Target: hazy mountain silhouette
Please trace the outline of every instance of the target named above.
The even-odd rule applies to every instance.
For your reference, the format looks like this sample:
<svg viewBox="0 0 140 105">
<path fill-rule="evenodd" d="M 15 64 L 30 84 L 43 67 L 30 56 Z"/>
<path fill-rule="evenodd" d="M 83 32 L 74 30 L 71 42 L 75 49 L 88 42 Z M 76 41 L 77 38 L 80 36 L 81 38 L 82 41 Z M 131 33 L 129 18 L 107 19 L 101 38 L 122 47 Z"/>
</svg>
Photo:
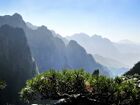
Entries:
<svg viewBox="0 0 140 105">
<path fill-rule="evenodd" d="M 19 100 L 19 96 L 18 92 L 22 89 L 25 84 L 26 80 L 31 79 L 36 73 L 37 75 L 36 67 L 31 55 L 29 47 L 27 43 L 27 39 L 26 39 L 24 31 L 20 28 L 13 28 L 7 25 L 3 25 L 5 26 L 0 27 L 0 80 L 4 80 L 6 82 L 7 86 L 1 93 L 0 96 L 0 105 L 12 104 L 19 105 L 19 104 L 22 105 Z"/>
<path fill-rule="evenodd" d="M 95 61 L 92 56 L 92 55 L 86 53 L 86 50 L 79 45 L 76 41 L 71 40 L 67 46 L 67 52 L 68 64 L 69 64 L 71 68 L 75 68 L 77 69 L 82 67 L 83 68 L 91 72 L 93 72 L 93 68 L 94 70 L 97 69 L 101 70 L 101 72 L 100 70 L 101 74 L 108 74 L 108 70 L 107 72 L 108 69 Z"/>
<path fill-rule="evenodd" d="M 12 16 L 6 15 L 8 16 L 2 16 L 0 17 L 0 21 L 3 21 L 0 25 L 7 24 L 8 24 L 14 27 L 18 27 L 23 28 L 24 32 L 25 31 L 32 54 L 36 61 L 38 65 L 40 72 L 42 72 L 51 68 L 58 69 L 69 68 L 73 69 L 78 68 L 84 68 L 88 71 L 92 71 L 96 68 L 100 68 L 100 69 L 104 75 L 105 74 L 108 75 L 108 72 L 106 72 L 107 68 L 95 62 L 94 58 L 92 56 L 88 56 L 87 52 L 81 46 L 76 43 L 70 42 L 66 45 L 61 37 L 56 37 L 59 35 L 53 35 L 56 33 L 54 33 L 46 27 L 45 26 L 41 26 L 36 29 L 29 28 L 23 20 L 21 16 L 17 13 Z M 79 56 L 76 58 L 73 52 Z M 90 66 L 92 65 L 97 65 L 95 66 Z M 76 48 L 74 47 L 79 46 Z M 70 62 L 73 61 L 74 63 Z M 88 62 L 90 63 L 85 63 Z M 72 43 L 72 47 L 71 45 Z M 70 51 L 72 52 L 69 52 Z M 75 61 L 77 62 L 74 62 Z M 77 65 L 79 66 L 76 66 Z"/>
<path fill-rule="evenodd" d="M 65 44 L 66 46 L 69 42 L 69 40 L 64 37 L 63 37 L 55 32 L 56 31 L 51 30 L 53 36 L 56 37 L 60 38 L 62 41 L 63 39 L 63 41 Z"/>
<path fill-rule="evenodd" d="M 87 50 L 87 52 L 92 54 L 93 55 L 97 54 L 98 55 L 102 56 L 103 58 L 112 59 L 116 61 L 118 61 L 113 63 L 113 65 L 118 68 L 116 63 L 119 62 L 119 64 L 126 65 L 125 67 L 130 67 L 140 59 L 140 45 L 133 44 L 131 41 L 131 44 L 129 40 L 129 42 L 125 40 L 126 41 L 120 41 L 122 42 L 118 43 L 113 42 L 106 38 L 104 38 L 98 35 L 88 36 L 87 34 L 79 33 L 80 34 L 75 34 L 72 36 L 67 37 L 67 39 L 71 40 L 75 40 L 82 46 Z M 100 62 L 101 60 L 98 62 L 101 63 L 103 62 Z M 108 61 L 107 59 L 106 61 Z"/>
<path fill-rule="evenodd" d="M 112 73 L 113 77 L 116 76 L 122 75 L 123 74 L 129 70 L 130 69 L 126 66 L 128 65 L 123 64 L 116 60 L 109 58 L 103 57 L 99 55 L 95 54 L 96 55 L 93 55 L 96 61 L 103 65 L 104 65 L 110 69 Z"/>
<path fill-rule="evenodd" d="M 73 36 L 67 37 L 67 38 L 71 40 L 75 40 L 87 50 L 87 52 L 88 52 L 94 55 L 95 54 L 101 55 L 101 56 L 109 58 L 114 58 L 115 55 L 118 55 L 119 52 L 118 51 L 111 41 L 105 38 L 100 37 L 102 36 L 95 35 L 91 37 L 83 33 L 78 33 L 80 34 L 74 34 Z"/>
<path fill-rule="evenodd" d="M 117 68 L 115 69 L 119 68 L 126 67 L 128 66 L 124 64 L 119 62 L 120 61 L 118 61 L 114 59 L 109 58 L 101 56 L 97 54 L 93 55 L 96 61 L 101 63 L 103 65 L 107 66 L 109 68 L 115 68 L 113 69 Z"/>
<path fill-rule="evenodd" d="M 128 41 L 130 42 L 126 41 L 128 42 L 125 41 L 125 43 L 123 42 L 122 44 L 122 40 L 121 42 L 117 43 L 114 44 L 117 49 L 118 49 L 122 56 L 121 57 L 123 62 L 126 62 L 129 66 L 130 67 L 134 66 L 132 65 L 136 63 L 140 60 L 140 44 L 136 44 L 132 42 Z"/>
<path fill-rule="evenodd" d="M 30 22 L 26 22 L 27 27 L 31 28 L 33 30 L 37 29 L 38 27 L 34 25 L 33 26 Z"/>
</svg>

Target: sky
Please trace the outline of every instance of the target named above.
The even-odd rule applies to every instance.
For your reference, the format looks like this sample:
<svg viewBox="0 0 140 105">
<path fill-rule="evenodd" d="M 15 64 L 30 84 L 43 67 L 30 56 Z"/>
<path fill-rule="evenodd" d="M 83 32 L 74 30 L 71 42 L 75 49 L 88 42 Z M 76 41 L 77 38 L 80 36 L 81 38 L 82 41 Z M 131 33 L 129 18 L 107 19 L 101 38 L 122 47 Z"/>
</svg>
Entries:
<svg viewBox="0 0 140 105">
<path fill-rule="evenodd" d="M 24 20 L 30 22 L 35 25 L 39 26 L 41 25 L 45 25 L 50 29 L 51 29 L 55 31 L 63 36 L 67 36 L 72 35 L 75 33 L 86 33 L 90 35 L 91 36 L 95 34 L 111 39 L 113 41 L 117 41 L 127 39 L 136 42 L 140 43 L 140 0 L 0 0 L 0 15 L 10 15 L 15 13 L 16 12 L 22 15 Z"/>
</svg>

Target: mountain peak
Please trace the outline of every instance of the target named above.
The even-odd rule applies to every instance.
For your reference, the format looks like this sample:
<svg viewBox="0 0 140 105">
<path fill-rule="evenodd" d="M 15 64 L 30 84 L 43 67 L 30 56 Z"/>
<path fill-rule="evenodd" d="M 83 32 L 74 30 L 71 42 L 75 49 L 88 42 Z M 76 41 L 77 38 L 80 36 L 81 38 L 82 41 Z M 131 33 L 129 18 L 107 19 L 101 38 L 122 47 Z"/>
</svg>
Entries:
<svg viewBox="0 0 140 105">
<path fill-rule="evenodd" d="M 43 25 L 39 27 L 38 28 L 38 29 L 44 31 L 42 30 L 47 30 L 49 29 L 45 26 Z"/>
<path fill-rule="evenodd" d="M 100 35 L 95 34 L 91 37 L 102 38 L 102 36 Z"/>
<path fill-rule="evenodd" d="M 20 14 L 16 13 L 14 13 L 13 16 L 14 17 L 17 19 L 22 19 L 22 16 Z"/>
<path fill-rule="evenodd" d="M 19 27 L 24 29 L 26 27 L 25 24 L 25 23 L 21 15 L 17 13 L 16 13 L 12 15 L 8 15 L 0 16 L 0 26 L 5 25 L 3 24 L 7 24 L 13 27 Z"/>
<path fill-rule="evenodd" d="M 69 45 L 77 45 L 77 42 L 74 40 L 70 40 Z"/>
<path fill-rule="evenodd" d="M 107 38 L 100 36 L 102 35 L 96 35 L 96 34 L 91 37 L 91 38 L 95 40 L 107 42 L 112 43 L 112 41 Z"/>
</svg>

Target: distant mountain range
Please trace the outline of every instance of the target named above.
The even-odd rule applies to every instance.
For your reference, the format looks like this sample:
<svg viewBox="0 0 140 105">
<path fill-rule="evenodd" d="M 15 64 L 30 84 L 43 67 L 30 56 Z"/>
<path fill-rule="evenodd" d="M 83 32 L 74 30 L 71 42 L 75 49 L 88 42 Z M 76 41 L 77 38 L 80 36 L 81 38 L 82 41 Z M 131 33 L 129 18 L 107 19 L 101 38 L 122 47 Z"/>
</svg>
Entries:
<svg viewBox="0 0 140 105">
<path fill-rule="evenodd" d="M 136 63 L 140 60 L 140 45 L 138 44 L 136 44 L 131 41 L 127 40 L 123 40 L 116 43 L 117 42 L 112 42 L 112 41 L 106 38 L 104 38 L 98 35 L 94 35 L 90 37 L 90 36 L 84 33 L 78 33 L 71 36 L 65 37 L 69 40 L 74 40 L 78 42 L 81 46 L 85 48 L 87 52 L 92 54 L 96 61 L 112 70 L 112 74 L 117 75 L 118 75 L 122 74 L 126 72 Z"/>
<path fill-rule="evenodd" d="M 115 58 L 117 58 L 114 56 L 118 56 L 119 52 L 118 50 L 110 40 L 106 38 L 102 38 L 101 36 L 95 35 L 91 37 L 83 33 L 78 33 L 80 34 L 75 34 L 69 37 L 66 38 L 70 40 L 74 40 L 76 41 L 82 46 L 86 49 L 87 52 L 93 54 L 91 55 L 97 54 L 101 56 L 114 59 Z"/>
<path fill-rule="evenodd" d="M 105 57 L 95 54 L 94 57 L 96 60 L 97 61 L 104 65 L 105 65 L 109 68 L 113 69 L 118 68 L 126 67 L 128 66 L 124 64 L 119 62 L 118 60 L 117 62 L 117 60 Z"/>
<path fill-rule="evenodd" d="M 87 53 L 85 49 L 79 45 L 76 41 L 69 41 L 65 38 L 62 37 L 54 32 L 55 31 L 50 30 L 45 26 L 36 27 L 30 23 L 25 22 L 22 17 L 22 16 L 16 13 L 14 15 L 10 16 L 11 15 L 1 16 L 0 19 L 0 26 L 7 24 L 13 27 L 18 27 L 23 29 L 26 35 L 32 54 L 36 61 L 40 72 L 44 72 L 46 70 L 51 69 L 55 69 L 59 70 L 67 68 L 72 69 L 84 68 L 86 70 L 90 72 L 92 72 L 96 69 L 100 69 L 100 73 L 104 75 L 109 75 L 110 73 L 107 67 L 103 66 L 95 61 L 93 57 Z"/>
<path fill-rule="evenodd" d="M 132 67 L 136 62 L 140 60 L 140 45 L 135 44 L 130 41 L 126 40 L 121 41 L 117 43 L 113 42 L 106 38 L 104 38 L 98 35 L 94 35 L 90 37 L 89 35 L 82 33 L 77 33 L 79 34 L 75 34 L 71 36 L 70 36 L 66 38 L 70 40 L 74 40 L 76 41 L 87 50 L 87 52 L 92 54 L 94 55 L 96 54 L 107 58 L 116 60 L 116 61 L 121 63 L 122 64 L 126 65 L 128 67 Z"/>
<path fill-rule="evenodd" d="M 79 44 L 85 48 L 87 52 L 92 54 L 94 56 L 96 54 L 102 56 L 102 58 L 112 59 L 114 61 L 114 60 L 118 62 L 113 62 L 113 63 L 117 63 L 117 65 L 116 64 L 112 64 L 117 66 L 115 66 L 113 66 L 118 68 L 121 65 L 123 66 L 121 67 L 132 67 L 136 62 L 140 60 L 140 45 L 132 43 L 131 41 L 125 40 L 121 41 L 117 43 L 113 42 L 106 38 L 104 38 L 98 35 L 94 35 L 90 37 L 89 35 L 82 33 L 77 33 L 79 34 L 75 34 L 71 36 L 67 37 L 66 38 L 70 40 L 74 40 L 78 42 Z M 100 57 L 95 57 L 97 61 L 99 61 L 101 64 L 102 62 L 100 62 L 101 60 L 97 59 Z M 106 61 L 108 61 L 107 59 Z M 119 63 L 120 65 L 118 65 Z"/>
</svg>

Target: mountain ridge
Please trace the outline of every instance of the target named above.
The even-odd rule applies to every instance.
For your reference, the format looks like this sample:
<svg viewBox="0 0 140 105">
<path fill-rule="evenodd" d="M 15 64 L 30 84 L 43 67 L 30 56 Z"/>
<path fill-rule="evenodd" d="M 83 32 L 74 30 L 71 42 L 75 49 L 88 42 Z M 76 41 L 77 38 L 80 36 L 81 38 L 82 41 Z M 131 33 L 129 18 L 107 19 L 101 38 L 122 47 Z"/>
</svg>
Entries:
<svg viewBox="0 0 140 105">
<path fill-rule="evenodd" d="M 139 61 L 140 57 L 139 58 L 140 54 L 140 45 L 136 45 L 131 43 L 132 44 L 124 43 L 126 44 L 122 43 L 119 43 L 113 42 L 110 40 L 97 35 L 94 35 L 90 37 L 89 35 L 85 34 L 83 34 L 79 33 L 78 35 L 77 33 L 75 37 L 75 33 L 73 36 L 65 37 L 69 40 L 76 40 L 79 44 L 85 48 L 88 53 L 90 53 L 94 56 L 96 54 L 97 54 L 103 57 L 110 58 L 108 59 L 113 59 L 120 62 L 121 63 L 127 65 L 129 67 L 130 67 L 138 61 Z M 101 63 L 100 61 L 99 63 Z"/>
<path fill-rule="evenodd" d="M 30 28 L 26 25 L 26 22 L 24 22 L 23 18 L 19 17 L 18 19 L 23 19 L 19 21 L 13 19 L 14 14 L 13 16 L 8 16 L 7 20 L 5 19 L 0 25 L 4 24 L 5 21 L 5 24 L 13 25 L 13 27 L 18 27 L 23 28 L 24 32 L 25 31 L 32 54 L 36 61 L 40 70 L 40 72 L 42 72 L 51 68 L 61 70 L 59 69 L 64 69 L 62 68 L 66 67 L 74 69 L 76 68 L 75 64 L 71 63 L 71 68 L 68 62 L 69 61 L 73 60 L 73 62 L 75 58 L 73 57 L 69 57 L 67 56 L 72 56 L 71 53 L 69 53 L 68 54 L 69 42 L 67 46 L 61 38 L 54 35 L 53 34 L 51 30 L 49 30 L 46 26 L 36 27 L 38 28 L 34 30 Z M 107 69 L 107 68 L 101 65 L 100 65 L 92 59 L 95 59 L 91 56 L 84 56 L 88 58 L 83 59 L 83 61 L 81 61 L 81 59 L 77 59 L 78 61 L 79 62 L 74 62 L 78 65 L 79 63 L 79 67 L 84 68 L 88 71 L 94 71 L 94 66 L 86 65 L 85 64 L 86 62 L 90 62 L 93 65 L 97 65 L 99 66 L 97 67 L 101 68 L 101 71 L 106 71 Z M 80 58 L 82 58 L 84 54 L 87 55 L 88 55 L 86 51 L 79 49 L 85 49 L 78 44 L 81 47 L 79 47 L 77 51 L 81 51 L 81 56 L 79 53 Z M 71 50 L 74 50 L 74 46 L 72 46 Z M 11 23 L 10 19 L 11 20 L 12 18 L 12 23 Z M 76 44 L 72 43 L 76 46 L 77 44 L 75 43 Z M 84 61 L 85 59 L 88 61 Z M 16 16 L 18 16 L 17 13 Z M 4 18 L 4 16 L 1 17 Z M 91 58 L 92 60 L 90 60 Z M 103 72 L 102 74 L 104 74 Z M 106 75 L 108 75 L 107 73 Z"/>
</svg>

